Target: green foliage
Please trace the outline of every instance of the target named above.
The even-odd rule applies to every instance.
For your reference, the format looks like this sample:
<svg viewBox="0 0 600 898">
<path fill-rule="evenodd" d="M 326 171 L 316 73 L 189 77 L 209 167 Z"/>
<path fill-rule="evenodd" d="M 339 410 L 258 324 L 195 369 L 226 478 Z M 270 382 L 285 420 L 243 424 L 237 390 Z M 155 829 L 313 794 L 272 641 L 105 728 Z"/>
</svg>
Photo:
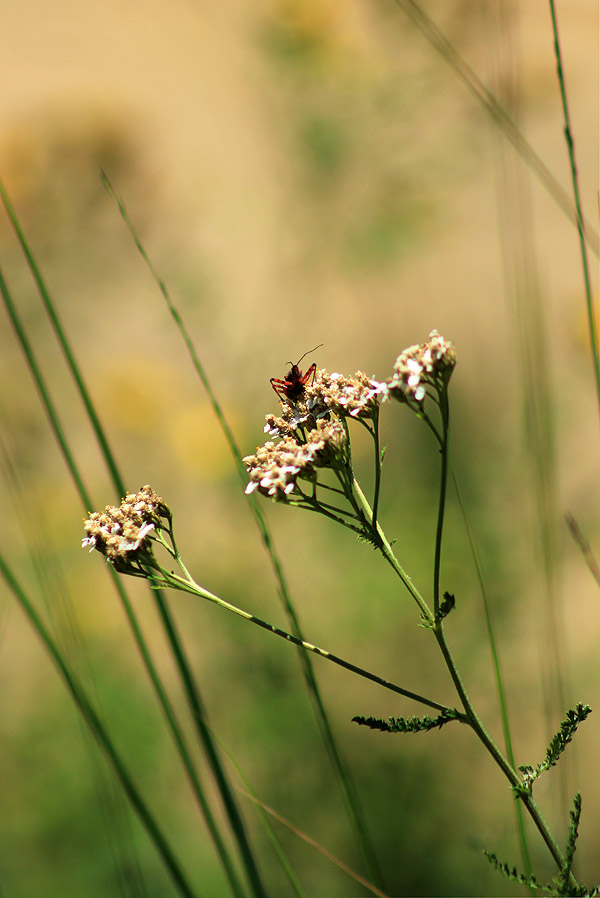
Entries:
<svg viewBox="0 0 600 898">
<path fill-rule="evenodd" d="M 452 709 L 444 710 L 436 719 L 428 716 L 421 717 L 415 716 L 408 718 L 401 717 L 397 718 L 391 717 L 387 721 L 371 717 L 356 716 L 351 720 L 360 725 L 385 732 L 396 733 L 412 733 L 423 732 L 438 728 L 458 718 L 458 712 Z"/>
<path fill-rule="evenodd" d="M 500 862 L 494 853 L 484 850 L 484 853 L 494 868 L 509 880 L 517 883 L 526 887 L 549 892 L 554 893 L 554 890 L 550 887 L 542 886 L 533 875 L 529 876 L 519 873 L 515 867 L 510 868 L 507 863 Z"/>
<path fill-rule="evenodd" d="M 570 819 L 565 856 L 565 862 L 559 876 L 556 879 L 558 887 L 558 894 L 563 895 L 568 895 L 568 884 L 574 856 L 576 848 L 576 843 L 578 835 L 579 822 L 581 813 L 581 795 L 578 791 L 574 797 L 573 804 L 573 808 L 569 814 Z"/>
<path fill-rule="evenodd" d="M 519 769 L 523 775 L 523 783 L 519 791 L 530 793 L 534 782 L 541 774 L 555 765 L 563 751 L 571 741 L 580 723 L 585 720 L 592 710 L 590 706 L 578 703 L 575 709 L 569 709 L 559 731 L 553 737 L 547 750 L 544 761 L 535 767 L 528 765 L 520 765 Z"/>
<path fill-rule="evenodd" d="M 545 885 L 541 885 L 534 875 L 528 876 L 518 873 L 516 867 L 511 868 L 505 863 L 501 863 L 494 853 L 483 851 L 486 856 L 495 869 L 511 881 L 556 896 L 576 896 L 576 898 L 593 898 L 600 895 L 600 886 L 589 887 L 572 879 L 571 872 L 578 834 L 579 823 L 581 812 L 581 793 L 576 793 L 573 802 L 573 808 L 570 812 L 570 822 L 565 853 L 565 860 L 559 875 Z"/>
</svg>

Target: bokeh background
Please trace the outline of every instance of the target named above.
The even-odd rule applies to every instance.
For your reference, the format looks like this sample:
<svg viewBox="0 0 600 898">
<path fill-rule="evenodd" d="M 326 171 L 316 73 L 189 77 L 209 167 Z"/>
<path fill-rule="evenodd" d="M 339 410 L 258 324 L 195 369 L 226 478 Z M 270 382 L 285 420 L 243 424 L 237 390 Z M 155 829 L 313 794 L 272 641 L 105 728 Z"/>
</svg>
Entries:
<svg viewBox="0 0 600 898">
<path fill-rule="evenodd" d="M 267 0 L 255 2 L 9 0 L 3 4 L 0 76 L 0 174 L 37 256 L 131 491 L 148 482 L 171 504 L 186 564 L 206 588 L 284 627 L 273 578 L 221 432 L 159 293 L 97 173 L 104 168 L 193 335 L 201 359 L 245 454 L 263 441 L 264 414 L 278 409 L 269 381 L 313 345 L 325 343 L 309 360 L 332 370 L 388 376 L 397 353 L 435 328 L 457 345 L 458 363 L 452 383 L 453 466 L 469 509 L 493 605 L 519 764 L 539 762 L 568 702 L 599 704 L 599 592 L 563 522 L 570 511 L 594 547 L 599 545 L 598 413 L 587 341 L 581 266 L 575 229 L 447 64 L 392 0 Z M 228 894 L 101 559 L 80 550 L 83 510 L 56 448 L 7 317 L 1 322 L 2 550 L 49 618 L 94 689 L 107 723 L 202 895 Z M 117 894 L 116 840 L 154 898 L 173 895 L 173 888 L 134 817 L 105 818 L 98 797 L 111 783 L 48 657 L 4 584 L 0 588 L 0 888 L 6 896 Z M 316 658 L 316 669 L 333 726 L 359 787 L 390 895 L 499 895 L 520 893 L 490 870 L 482 848 L 518 864 L 511 793 L 470 733 L 457 727 L 418 736 L 388 736 L 356 728 L 351 716 L 421 713 L 413 706 Z M 171 601 L 216 732 L 263 800 L 332 852 L 360 870 L 362 863 L 301 682 L 299 662 L 292 647 L 199 601 L 173 594 Z M 264 503 L 307 638 L 410 689 L 453 704 L 449 680 L 410 600 L 374 553 L 324 520 Z M 445 1 L 426 5 L 445 35 L 505 104 L 557 180 L 568 192 L 569 177 L 547 2 Z M 424 427 L 399 406 L 382 416 L 387 451 L 381 513 L 400 560 L 423 590 L 430 588 L 437 494 L 437 455 Z M 117 500 L 8 221 L 0 218 L 0 259 L 98 508 Z M 458 596 L 447 630 L 468 687 L 494 737 L 501 735 L 479 587 L 454 490 L 450 492 L 442 586 Z M 597 4 L 573 0 L 557 9 L 584 207 L 595 223 L 598 185 Z M 581 787 L 584 798 L 578 873 L 592 883 L 599 881 L 598 722 L 592 714 L 560 768 L 539 783 L 539 799 L 561 841 L 566 833 L 565 798 Z M 366 891 L 284 828 L 279 833 L 309 896 L 363 895 Z M 176 705 L 183 708 L 179 687 L 146 587 L 133 582 L 130 595 Z M 244 807 L 271 894 L 287 894 L 287 888 L 252 806 Z M 369 449 L 358 434 L 355 452 L 359 474 L 370 484 Z M 533 833 L 533 857 L 541 878 L 554 872 Z M 42 558 L 46 581 L 40 588 L 31 552 Z"/>
</svg>

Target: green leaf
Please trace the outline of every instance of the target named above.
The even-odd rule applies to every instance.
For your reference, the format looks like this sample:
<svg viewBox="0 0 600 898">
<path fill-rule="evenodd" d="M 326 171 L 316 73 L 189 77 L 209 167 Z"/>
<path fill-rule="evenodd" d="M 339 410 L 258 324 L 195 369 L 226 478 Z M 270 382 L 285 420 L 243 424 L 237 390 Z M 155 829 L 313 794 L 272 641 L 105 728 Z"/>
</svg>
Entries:
<svg viewBox="0 0 600 898">
<path fill-rule="evenodd" d="M 410 733 L 425 732 L 435 728 L 440 728 L 444 725 L 458 718 L 458 713 L 454 710 L 443 711 L 437 718 L 432 718 L 428 716 L 407 718 L 401 717 L 397 718 L 391 717 L 386 721 L 377 718 L 356 716 L 352 718 L 352 722 L 380 731 L 394 733 Z"/>
<path fill-rule="evenodd" d="M 549 886 L 542 886 L 533 875 L 529 876 L 519 873 L 515 867 L 510 868 L 507 863 L 500 862 L 494 853 L 484 850 L 485 855 L 497 872 L 501 873 L 504 877 L 513 882 L 535 889 L 545 891 L 552 893 L 555 890 Z"/>
<path fill-rule="evenodd" d="M 553 737 L 547 750 L 544 761 L 534 768 L 530 765 L 520 765 L 519 769 L 523 775 L 523 783 L 521 788 L 516 791 L 531 792 L 534 781 L 545 771 L 556 765 L 560 756 L 572 739 L 580 723 L 585 720 L 592 710 L 590 706 L 579 703 L 575 709 L 569 709 L 559 731 Z"/>
</svg>

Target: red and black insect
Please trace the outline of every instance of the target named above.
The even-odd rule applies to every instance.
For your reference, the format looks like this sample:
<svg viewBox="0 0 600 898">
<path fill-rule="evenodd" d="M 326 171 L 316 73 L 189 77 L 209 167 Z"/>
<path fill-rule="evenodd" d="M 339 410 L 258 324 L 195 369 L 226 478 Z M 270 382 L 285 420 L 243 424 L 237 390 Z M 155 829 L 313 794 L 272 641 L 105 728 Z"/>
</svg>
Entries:
<svg viewBox="0 0 600 898">
<path fill-rule="evenodd" d="M 271 378 L 270 382 L 273 388 L 281 400 L 286 401 L 296 402 L 301 399 L 305 392 L 305 386 L 312 377 L 311 384 L 314 379 L 317 365 L 313 362 L 304 375 L 299 368 L 299 364 L 305 356 L 319 348 L 324 344 L 320 344 L 316 347 L 308 351 L 300 358 L 296 364 L 292 362 L 288 362 L 291 367 L 283 379 Z"/>
</svg>

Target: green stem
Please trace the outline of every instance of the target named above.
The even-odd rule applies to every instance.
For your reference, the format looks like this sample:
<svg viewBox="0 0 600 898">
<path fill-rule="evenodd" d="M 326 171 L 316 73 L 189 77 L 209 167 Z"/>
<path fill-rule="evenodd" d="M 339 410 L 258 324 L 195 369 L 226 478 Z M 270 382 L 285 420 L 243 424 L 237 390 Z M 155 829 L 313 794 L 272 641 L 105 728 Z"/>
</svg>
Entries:
<svg viewBox="0 0 600 898">
<path fill-rule="evenodd" d="M 373 432 L 375 463 L 375 476 L 373 496 L 373 510 L 372 523 L 374 528 L 377 529 L 378 513 L 378 508 L 380 491 L 382 463 L 379 436 L 379 406 L 377 406 L 373 420 Z"/>
<path fill-rule="evenodd" d="M 532 795 L 521 791 L 522 783 L 521 779 L 509 763 L 493 740 L 487 732 L 470 701 L 447 643 L 443 627 L 443 621 L 438 621 L 432 629 L 439 646 L 470 725 L 479 739 L 507 778 L 516 795 L 522 800 L 557 865 L 560 870 L 564 869 L 565 859 L 559 846 L 549 828 L 542 813 Z M 574 876 L 570 873 L 569 882 L 572 887 L 576 887 L 577 883 Z"/>
<path fill-rule="evenodd" d="M 443 528 L 446 496 L 447 490 L 448 460 L 449 414 L 449 407 L 447 389 L 444 387 L 439 395 L 439 407 L 442 421 L 441 460 L 441 472 L 438 513 L 436 532 L 434 563 L 433 597 L 434 601 L 434 615 L 436 622 L 439 618 L 440 606 L 440 581 Z"/>
<path fill-rule="evenodd" d="M 446 641 L 442 621 L 434 619 L 426 603 L 406 573 L 398 563 L 380 526 L 377 524 L 377 534 L 381 541 L 381 550 L 421 609 L 422 615 L 433 631 L 462 704 L 468 721 L 477 736 L 503 772 L 525 806 L 559 868 L 563 869 L 564 857 L 532 795 L 521 792 L 521 780 L 483 726 L 470 701 Z M 367 515 L 371 519 L 368 504 L 356 480 L 354 480 L 354 489 Z M 569 882 L 575 887 L 577 881 L 571 874 Z"/>
<path fill-rule="evenodd" d="M 315 500 L 314 506 L 311 502 L 311 510 L 319 511 L 323 509 L 330 511 L 337 515 L 337 514 L 356 520 L 356 516 L 354 511 L 348 511 L 329 504 L 330 503 L 325 503 L 321 500 Z M 362 532 L 359 527 L 356 532 Z"/>
<path fill-rule="evenodd" d="M 306 502 L 298 505 L 296 507 L 320 514 L 351 530 L 359 536 L 365 535 L 361 527 L 355 526 L 341 517 L 331 511 L 326 510 L 329 506 L 324 505 L 323 503 L 311 501 L 309 497 L 305 496 Z"/>
<path fill-rule="evenodd" d="M 173 652 L 198 735 L 219 790 L 232 831 L 235 835 L 248 878 L 254 894 L 263 898 L 266 894 L 255 859 L 254 854 L 246 833 L 246 828 L 237 803 L 233 795 L 232 788 L 216 748 L 212 734 L 207 722 L 207 713 L 192 673 L 180 638 L 166 602 L 160 596 L 157 605 L 161 620 Z"/>
<path fill-rule="evenodd" d="M 345 491 L 344 491 L 325 483 L 320 482 L 316 485 L 321 489 L 326 490 L 346 497 Z"/>
<path fill-rule="evenodd" d="M 473 730 L 509 780 L 516 792 L 522 799 L 558 866 L 562 870 L 563 859 L 561 851 L 531 795 L 525 795 L 520 791 L 521 779 L 484 728 L 470 701 L 447 643 L 443 627 L 443 621 L 439 619 L 439 606 L 441 555 L 445 501 L 447 489 L 449 421 L 449 408 L 447 391 L 444 387 L 439 395 L 439 407 L 442 421 L 441 466 L 441 476 L 434 567 L 434 594 L 435 624 L 433 631 L 456 689 Z"/>
<path fill-rule="evenodd" d="M 339 666 L 375 683 L 389 690 L 434 709 L 441 711 L 452 711 L 448 707 L 418 694 L 405 689 L 339 657 L 328 651 L 308 642 L 297 638 L 291 634 L 212 594 L 194 581 L 182 560 L 178 558 L 178 563 L 185 576 L 181 577 L 163 569 L 160 582 L 161 586 L 174 588 L 205 599 L 273 634 L 324 658 Z M 466 718 L 460 713 L 458 719 L 465 722 Z"/>
<path fill-rule="evenodd" d="M 373 540 L 396 573 L 421 610 L 422 617 L 431 626 L 435 620 L 426 602 L 396 557 L 380 525 L 377 523 L 376 528 L 372 535 Z M 373 516 L 369 505 L 356 478 L 353 479 L 353 488 L 358 498 L 368 524 L 372 525 Z"/>
<path fill-rule="evenodd" d="M 74 379 L 87 414 L 112 480 L 120 497 L 125 495 L 126 489 L 114 459 L 113 454 L 76 360 L 57 313 L 53 302 L 27 240 L 18 220 L 15 211 L 3 186 L 0 181 L 0 195 L 19 242 L 62 351 L 68 367 Z M 64 455 L 66 449 L 62 448 Z"/>
</svg>

